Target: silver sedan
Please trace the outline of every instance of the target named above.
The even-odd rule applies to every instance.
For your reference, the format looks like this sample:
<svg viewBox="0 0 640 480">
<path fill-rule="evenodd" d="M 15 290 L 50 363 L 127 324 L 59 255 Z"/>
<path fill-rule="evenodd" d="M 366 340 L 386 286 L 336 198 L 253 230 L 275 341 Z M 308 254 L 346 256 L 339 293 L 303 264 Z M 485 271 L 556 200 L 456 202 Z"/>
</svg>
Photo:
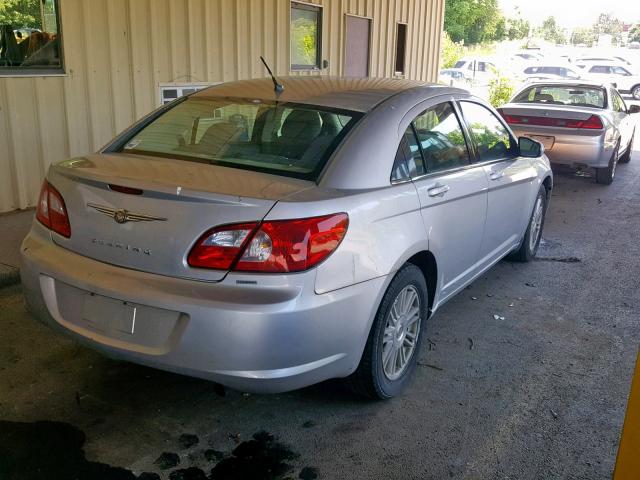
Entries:
<svg viewBox="0 0 640 480">
<path fill-rule="evenodd" d="M 536 255 L 552 185 L 552 174 L 541 144 L 523 137 L 518 141 L 494 109 L 461 89 L 397 80 L 292 77 L 282 79 L 283 92 L 268 79 L 235 82 L 212 87 L 162 107 L 130 128 L 98 153 L 64 161 L 51 166 L 41 192 L 34 224 L 22 246 L 22 278 L 27 302 L 40 319 L 110 356 L 210 380 L 245 391 L 281 392 L 337 377 L 345 378 L 355 390 L 371 397 L 389 398 L 399 392 L 412 376 L 429 315 L 507 254 L 523 262 Z"/>
<path fill-rule="evenodd" d="M 635 125 L 631 115 L 640 111 L 640 107 L 634 105 L 629 108 L 616 89 L 611 85 L 580 80 L 582 81 L 542 81 L 528 84 L 514 95 L 513 99 L 499 110 L 516 134 L 530 137 L 543 143 L 547 155 L 552 163 L 562 164 L 577 168 L 591 167 L 596 170 L 597 183 L 608 184 L 612 183 L 618 162 L 625 163 L 630 161 L 633 148 Z"/>
</svg>

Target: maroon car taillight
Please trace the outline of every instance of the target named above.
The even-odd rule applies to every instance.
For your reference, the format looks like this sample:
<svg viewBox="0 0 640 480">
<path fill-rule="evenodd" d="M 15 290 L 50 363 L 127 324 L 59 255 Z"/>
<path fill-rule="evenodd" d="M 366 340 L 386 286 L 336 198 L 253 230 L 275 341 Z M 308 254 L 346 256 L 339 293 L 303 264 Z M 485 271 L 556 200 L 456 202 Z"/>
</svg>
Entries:
<svg viewBox="0 0 640 480">
<path fill-rule="evenodd" d="M 529 116 L 519 115 L 511 115 L 500 111 L 506 122 L 511 125 L 523 125 L 544 126 L 564 128 L 587 129 L 599 130 L 604 128 L 601 118 L 597 115 L 593 115 L 585 120 L 565 119 L 546 117 Z"/>
<path fill-rule="evenodd" d="M 188 257 L 188 264 L 193 267 L 216 269 L 231 269 L 235 271 L 279 273 L 304 271 L 313 267 L 323 261 L 334 252 L 343 239 L 348 227 L 348 216 L 345 212 L 330 215 L 300 219 L 269 221 L 261 223 L 244 223 L 217 227 L 205 233 L 191 250 Z"/>
<path fill-rule="evenodd" d="M 67 238 L 71 237 L 71 229 L 69 219 L 64 201 L 61 195 L 49 182 L 45 180 L 40 191 L 36 213 L 37 220 L 45 226 L 55 232 Z"/>
</svg>

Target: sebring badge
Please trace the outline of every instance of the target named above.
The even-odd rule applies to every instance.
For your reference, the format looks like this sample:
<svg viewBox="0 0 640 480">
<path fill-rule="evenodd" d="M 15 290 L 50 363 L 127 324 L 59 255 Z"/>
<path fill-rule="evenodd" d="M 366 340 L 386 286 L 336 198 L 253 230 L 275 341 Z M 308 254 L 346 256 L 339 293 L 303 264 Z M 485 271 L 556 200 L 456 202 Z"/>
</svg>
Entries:
<svg viewBox="0 0 640 480">
<path fill-rule="evenodd" d="M 87 206 L 114 219 L 115 223 L 122 224 L 129 222 L 152 221 L 166 221 L 166 218 L 134 213 L 123 209 L 115 209 L 108 207 L 90 203 L 87 203 Z"/>
</svg>

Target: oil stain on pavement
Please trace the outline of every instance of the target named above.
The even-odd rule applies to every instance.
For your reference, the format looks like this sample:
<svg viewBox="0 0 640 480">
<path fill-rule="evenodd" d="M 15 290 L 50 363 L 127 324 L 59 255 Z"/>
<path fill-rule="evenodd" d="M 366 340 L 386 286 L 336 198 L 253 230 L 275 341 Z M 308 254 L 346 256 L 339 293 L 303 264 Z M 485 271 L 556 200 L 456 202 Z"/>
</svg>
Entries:
<svg viewBox="0 0 640 480">
<path fill-rule="evenodd" d="M 82 431 L 67 423 L 44 421 L 29 423 L 22 422 L 0 421 L 0 480 L 150 480 L 161 479 L 156 472 L 144 472 L 138 476 L 130 470 L 87 460 L 83 448 L 86 438 Z M 211 449 L 205 452 L 205 459 L 217 462 L 208 475 L 201 469 L 192 465 L 169 472 L 169 480 L 282 480 L 295 469 L 289 462 L 298 458 L 298 454 L 294 452 L 286 445 L 277 441 L 272 434 L 263 431 L 254 434 L 252 439 L 239 443 L 229 456 Z M 178 465 L 180 456 L 176 453 L 163 452 L 155 465 L 165 471 Z M 298 478 L 311 479 L 319 477 L 314 467 L 304 467 Z M 179 444 L 192 446 L 198 443 L 196 435 L 182 435 Z"/>
<path fill-rule="evenodd" d="M 78 479 L 111 480 L 136 480 L 136 476 L 129 470 L 101 463 L 88 461 L 82 448 L 86 439 L 84 433 L 70 424 L 46 421 L 31 423 L 0 421 L 0 478 L 10 480 Z"/>
</svg>

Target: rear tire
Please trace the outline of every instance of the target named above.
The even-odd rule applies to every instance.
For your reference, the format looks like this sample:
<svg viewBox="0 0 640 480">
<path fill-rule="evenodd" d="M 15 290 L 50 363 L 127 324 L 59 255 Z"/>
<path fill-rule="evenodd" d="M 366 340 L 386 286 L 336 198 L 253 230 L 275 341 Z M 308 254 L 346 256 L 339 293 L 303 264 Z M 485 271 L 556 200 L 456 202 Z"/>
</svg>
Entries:
<svg viewBox="0 0 640 480">
<path fill-rule="evenodd" d="M 624 155 L 617 161 L 620 163 L 628 163 L 630 162 L 634 144 L 635 130 L 634 130 L 626 151 Z"/>
<path fill-rule="evenodd" d="M 416 367 L 417 359 L 422 341 L 422 332 L 428 316 L 428 293 L 426 281 L 421 270 L 413 264 L 406 264 L 395 276 L 384 295 L 370 331 L 360 363 L 355 372 L 344 380 L 348 387 L 357 394 L 374 399 L 387 399 L 395 396 L 408 384 Z"/>
<path fill-rule="evenodd" d="M 600 168 L 596 168 L 596 181 L 598 184 L 609 185 L 612 183 L 615 176 L 616 167 L 617 165 L 620 145 L 618 144 L 615 149 L 609 162 L 608 167 Z"/>
<path fill-rule="evenodd" d="M 640 85 L 634 85 L 636 86 L 632 87 L 631 92 L 632 97 L 636 100 L 640 100 Z"/>
<path fill-rule="evenodd" d="M 547 207 L 547 191 L 545 186 L 541 185 L 536 198 L 531 216 L 524 237 L 520 246 L 517 250 L 510 255 L 510 259 L 519 262 L 530 262 L 535 256 L 541 240 L 544 223 Z"/>
</svg>

